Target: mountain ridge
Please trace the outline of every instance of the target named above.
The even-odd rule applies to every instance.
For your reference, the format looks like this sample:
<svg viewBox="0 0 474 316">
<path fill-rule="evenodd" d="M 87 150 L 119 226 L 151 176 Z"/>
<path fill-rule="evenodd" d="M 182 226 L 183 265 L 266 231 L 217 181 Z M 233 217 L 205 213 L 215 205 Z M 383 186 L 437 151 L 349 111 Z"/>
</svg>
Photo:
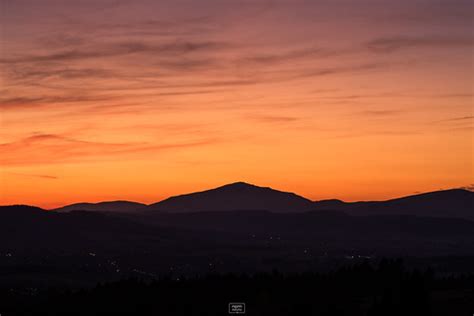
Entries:
<svg viewBox="0 0 474 316">
<path fill-rule="evenodd" d="M 68 212 L 76 210 L 89 211 L 117 212 L 131 212 L 136 211 L 147 206 L 147 205 L 142 203 L 130 201 L 120 200 L 116 200 L 114 201 L 106 201 L 94 203 L 84 202 L 76 203 L 53 209 L 50 211 L 63 212 Z"/>
<path fill-rule="evenodd" d="M 294 193 L 277 190 L 267 187 L 259 186 L 240 181 L 224 185 L 211 189 L 173 196 L 148 205 L 136 202 L 121 200 L 92 203 L 76 203 L 49 210 L 57 212 L 68 212 L 76 210 L 122 213 L 139 213 L 156 212 L 185 213 L 219 211 L 268 211 L 280 213 L 292 212 L 325 211 L 340 211 L 350 215 L 379 215 L 402 214 L 422 216 L 451 217 L 474 219 L 474 192 L 462 189 L 451 189 L 428 192 L 380 201 L 367 201 L 347 202 L 336 199 L 313 201 Z"/>
<path fill-rule="evenodd" d="M 220 211 L 243 210 L 268 210 L 276 212 L 286 212 L 290 211 L 299 212 L 311 210 L 313 202 L 310 200 L 291 192 L 286 192 L 273 189 L 269 187 L 262 187 L 240 181 L 228 184 L 212 189 L 170 197 L 157 203 L 150 204 L 146 209 L 152 211 L 183 212 Z"/>
<path fill-rule="evenodd" d="M 326 203 L 315 202 L 315 210 L 335 210 L 342 211 L 350 215 L 410 215 L 425 216 L 444 217 L 465 218 L 474 220 L 474 192 L 462 189 L 450 189 L 428 192 L 391 199 L 383 201 L 368 201 L 352 202 L 332 203 L 329 205 Z"/>
</svg>

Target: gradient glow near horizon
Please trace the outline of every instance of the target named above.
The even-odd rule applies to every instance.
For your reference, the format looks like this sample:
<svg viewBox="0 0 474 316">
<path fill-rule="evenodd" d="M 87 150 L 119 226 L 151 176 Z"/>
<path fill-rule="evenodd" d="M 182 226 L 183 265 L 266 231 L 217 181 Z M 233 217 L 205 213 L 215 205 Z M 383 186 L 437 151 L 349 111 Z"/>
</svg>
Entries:
<svg viewBox="0 0 474 316">
<path fill-rule="evenodd" d="M 312 199 L 338 198 L 346 200 L 382 199 L 425 191 L 470 186 L 473 182 L 473 1 L 434 1 L 236 1 L 232 0 L 166 1 L 41 1 L 1 0 L 0 93 L 0 204 L 21 203 L 52 207 L 74 202 L 124 199 L 150 203 L 172 195 L 210 188 L 231 182 L 242 181 L 298 193 Z"/>
</svg>

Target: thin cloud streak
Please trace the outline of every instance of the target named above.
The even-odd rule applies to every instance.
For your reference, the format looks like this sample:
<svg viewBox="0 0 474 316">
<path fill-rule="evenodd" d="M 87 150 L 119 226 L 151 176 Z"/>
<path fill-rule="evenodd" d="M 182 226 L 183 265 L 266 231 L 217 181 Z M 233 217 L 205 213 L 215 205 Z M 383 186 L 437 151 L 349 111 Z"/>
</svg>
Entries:
<svg viewBox="0 0 474 316">
<path fill-rule="evenodd" d="M 36 63 L 37 62 L 69 62 L 79 60 L 98 58 L 105 58 L 121 56 L 133 54 L 157 54 L 169 56 L 183 55 L 202 51 L 228 48 L 229 44 L 225 43 L 205 41 L 198 42 L 186 41 L 176 41 L 168 43 L 156 44 L 152 44 L 140 41 L 125 42 L 101 45 L 99 44 L 88 48 L 68 50 L 42 55 L 33 55 L 11 58 L 4 58 L 0 59 L 0 64 Z"/>
<path fill-rule="evenodd" d="M 366 45 L 371 51 L 381 53 L 392 53 L 403 49 L 416 48 L 442 48 L 457 47 L 472 48 L 474 44 L 474 37 L 464 38 L 458 38 L 442 37 L 438 36 L 434 37 L 425 36 L 415 37 L 399 36 L 397 37 L 391 37 L 379 38 L 371 41 Z"/>
<path fill-rule="evenodd" d="M 271 123 L 269 124 L 277 123 L 275 124 L 282 123 L 290 123 L 295 122 L 301 120 L 301 118 L 292 116 L 287 116 L 267 115 L 258 115 L 252 114 L 254 115 L 246 115 L 245 118 L 264 123 Z"/>
<path fill-rule="evenodd" d="M 451 118 L 443 120 L 441 121 L 444 122 L 448 122 L 465 121 L 469 121 L 474 119 L 474 116 L 465 116 L 463 117 L 459 117 Z"/>
<path fill-rule="evenodd" d="M 393 110 L 367 110 L 356 113 L 358 114 L 358 115 L 370 117 L 389 117 L 398 115 L 402 113 L 401 111 Z"/>
<path fill-rule="evenodd" d="M 18 173 L 12 172 L 8 172 L 8 174 L 16 176 L 33 178 L 37 178 L 51 180 L 55 180 L 59 179 L 59 177 L 50 175 L 31 174 Z"/>
<path fill-rule="evenodd" d="M 144 153 L 156 153 L 164 151 L 183 149 L 192 147 L 212 145 L 216 143 L 218 139 L 201 139 L 185 142 L 163 143 L 110 143 L 87 141 L 80 140 L 53 134 L 38 134 L 12 142 L 0 144 L 0 150 L 4 153 L 0 159 L 1 163 L 5 166 L 50 164 L 110 160 L 115 160 L 119 157 L 132 157 Z"/>
</svg>

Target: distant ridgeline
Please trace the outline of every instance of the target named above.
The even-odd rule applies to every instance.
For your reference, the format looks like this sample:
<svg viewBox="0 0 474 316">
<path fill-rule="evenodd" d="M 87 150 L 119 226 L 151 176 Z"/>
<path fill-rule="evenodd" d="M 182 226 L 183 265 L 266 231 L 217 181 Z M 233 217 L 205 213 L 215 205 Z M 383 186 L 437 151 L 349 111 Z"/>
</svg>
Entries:
<svg viewBox="0 0 474 316">
<path fill-rule="evenodd" d="M 165 212 L 170 213 L 212 212 L 233 211 L 268 211 L 278 213 L 295 213 L 315 211 L 338 211 L 350 215 L 409 215 L 433 217 L 445 217 L 474 219 L 474 192 L 461 189 L 456 189 L 431 192 L 384 201 L 344 202 L 336 199 L 332 200 L 312 201 L 294 193 L 278 191 L 267 187 L 260 187 L 242 182 L 238 182 L 209 190 L 171 197 L 159 202 L 148 205 L 126 201 L 116 201 L 96 203 L 78 203 L 51 210 L 59 212 L 67 212 L 75 210 L 127 213 Z"/>
</svg>

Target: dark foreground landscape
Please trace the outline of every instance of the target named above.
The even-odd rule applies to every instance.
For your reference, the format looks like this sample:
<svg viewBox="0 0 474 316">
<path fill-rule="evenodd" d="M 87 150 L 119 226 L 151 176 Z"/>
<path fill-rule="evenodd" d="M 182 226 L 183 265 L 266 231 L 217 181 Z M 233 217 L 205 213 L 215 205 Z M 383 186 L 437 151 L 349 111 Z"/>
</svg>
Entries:
<svg viewBox="0 0 474 316">
<path fill-rule="evenodd" d="M 328 273 L 316 273 L 282 274 L 278 272 L 255 274 L 251 276 L 239 274 L 212 275 L 196 278 L 179 278 L 165 277 L 151 281 L 135 278 L 110 283 L 100 284 L 91 289 L 76 291 L 61 289 L 45 289 L 33 292 L 2 291 L 2 311 L 7 315 L 227 315 L 228 302 L 246 302 L 247 315 L 422 315 L 471 315 L 474 308 L 474 277 L 463 275 L 444 277 L 435 276 L 432 270 L 405 270 L 401 260 L 393 261 L 383 260 L 375 267 L 366 262 L 339 269 Z"/>
<path fill-rule="evenodd" d="M 474 311 L 474 249 L 473 192 L 462 190 L 439 191 L 387 201 L 347 203 L 337 200 L 313 202 L 297 195 L 241 183 L 236 183 L 212 190 L 175 197 L 150 205 L 122 201 L 94 204 L 82 203 L 50 211 L 30 206 L 6 206 L 0 208 L 0 315 L 227 315 L 229 302 L 246 302 L 247 315 L 471 315 Z"/>
</svg>

